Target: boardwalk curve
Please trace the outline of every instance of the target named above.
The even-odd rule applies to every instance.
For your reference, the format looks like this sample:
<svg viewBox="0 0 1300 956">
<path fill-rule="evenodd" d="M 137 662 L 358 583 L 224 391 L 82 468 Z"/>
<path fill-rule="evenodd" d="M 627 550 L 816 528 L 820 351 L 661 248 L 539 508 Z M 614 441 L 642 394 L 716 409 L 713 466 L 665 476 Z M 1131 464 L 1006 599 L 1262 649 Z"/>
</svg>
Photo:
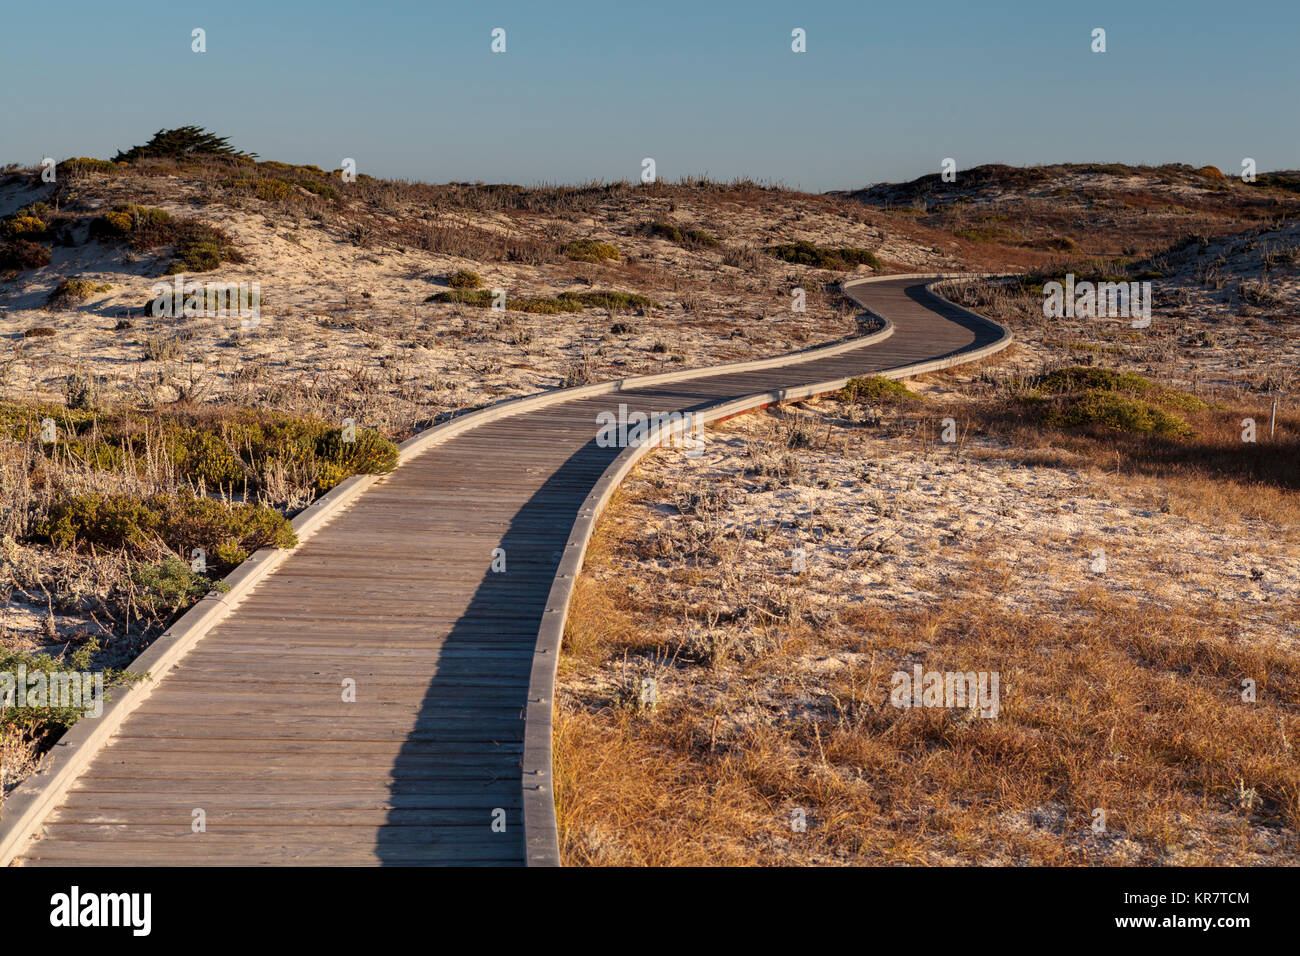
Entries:
<svg viewBox="0 0 1300 956">
<path fill-rule="evenodd" d="M 709 422 L 775 402 L 831 391 L 859 374 L 903 376 L 972 361 L 1008 345 L 1007 330 L 928 291 L 937 275 L 879 277 L 845 284 L 846 293 L 886 322 L 884 330 L 850 342 L 757 362 L 604 383 L 501 403 L 421 434 L 404 444 L 401 467 L 385 478 L 351 478 L 294 521 L 303 541 L 293 552 L 262 551 L 233 574 L 231 594 L 204 600 L 141 657 L 159 679 L 126 692 L 96 720 L 82 720 L 54 749 L 46 767 L 10 796 L 0 823 L 0 862 L 28 865 L 559 864 L 551 775 L 551 718 L 555 670 L 568 601 L 593 526 L 614 488 L 649 448 L 600 448 L 594 440 L 597 414 L 624 405 L 647 413 L 691 410 Z M 504 549 L 505 572 L 490 570 L 496 548 Z"/>
</svg>

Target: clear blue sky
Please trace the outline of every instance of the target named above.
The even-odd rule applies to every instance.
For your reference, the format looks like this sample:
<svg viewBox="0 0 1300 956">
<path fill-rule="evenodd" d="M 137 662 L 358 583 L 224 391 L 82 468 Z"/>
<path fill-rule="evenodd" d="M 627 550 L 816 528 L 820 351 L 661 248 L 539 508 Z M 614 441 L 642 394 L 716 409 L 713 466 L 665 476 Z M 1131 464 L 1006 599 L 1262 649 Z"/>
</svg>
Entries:
<svg viewBox="0 0 1300 956">
<path fill-rule="evenodd" d="M 216 3 L 61 0 L 58 4 L 6 3 L 0 37 L 0 162 L 38 163 L 42 156 L 103 156 L 144 141 L 159 128 L 193 123 L 214 130 L 261 157 L 337 168 L 343 157 L 355 157 L 359 171 L 385 177 L 530 183 L 639 177 L 641 157 L 655 157 L 661 179 L 703 173 L 719 179 L 742 175 L 818 190 L 901 180 L 936 171 L 943 156 L 959 164 L 1083 161 L 1214 163 L 1232 175 L 1248 155 L 1264 170 L 1300 167 L 1300 3 L 1292 0 L 1240 4 L 1154 0 L 1120 2 L 892 0 L 815 2 L 628 0 L 440 3 L 435 0 L 226 0 Z M 1107 29 L 1107 53 L 1090 52 L 1092 28 Z M 489 51 L 493 27 L 507 30 L 507 53 Z M 207 53 L 191 53 L 191 29 L 206 29 Z M 807 53 L 790 52 L 794 27 L 807 30 Z"/>
</svg>

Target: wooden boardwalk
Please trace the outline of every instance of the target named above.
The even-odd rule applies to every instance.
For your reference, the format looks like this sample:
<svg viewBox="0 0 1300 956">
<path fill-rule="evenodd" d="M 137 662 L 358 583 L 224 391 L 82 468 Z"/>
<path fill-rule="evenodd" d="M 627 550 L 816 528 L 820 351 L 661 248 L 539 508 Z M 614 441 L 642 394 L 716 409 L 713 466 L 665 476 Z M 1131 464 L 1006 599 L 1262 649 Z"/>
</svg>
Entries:
<svg viewBox="0 0 1300 956">
<path fill-rule="evenodd" d="M 543 610 L 575 517 L 618 450 L 595 445 L 596 413 L 624 404 L 646 412 L 685 410 L 759 392 L 892 369 L 976 349 L 997 339 L 997 332 L 928 294 L 918 279 L 873 283 L 849 291 L 871 310 L 893 321 L 893 336 L 835 357 L 575 400 L 489 422 L 431 448 L 380 481 L 297 549 L 167 675 L 89 765 L 17 859 L 24 865 L 417 864 L 511 865 L 525 863 L 521 758 L 529 678 Z M 495 548 L 505 550 L 506 572 L 490 570 Z M 355 681 L 356 702 L 343 700 L 348 680 Z M 193 831 L 200 810 L 205 830 Z"/>
</svg>

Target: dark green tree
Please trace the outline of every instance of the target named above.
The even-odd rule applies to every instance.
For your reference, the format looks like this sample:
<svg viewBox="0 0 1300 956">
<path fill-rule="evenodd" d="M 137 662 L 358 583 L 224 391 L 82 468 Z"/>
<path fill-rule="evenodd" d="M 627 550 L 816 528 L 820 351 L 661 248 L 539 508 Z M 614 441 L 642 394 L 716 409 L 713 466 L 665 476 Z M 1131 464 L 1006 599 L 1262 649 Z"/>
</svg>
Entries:
<svg viewBox="0 0 1300 956">
<path fill-rule="evenodd" d="M 159 130 L 146 144 L 133 147 L 126 151 L 121 151 L 113 158 L 113 162 L 131 162 L 144 158 L 182 158 L 198 155 L 256 158 L 256 154 L 251 154 L 238 151 L 228 144 L 228 137 L 222 137 L 196 126 L 191 125 L 168 130 Z"/>
</svg>

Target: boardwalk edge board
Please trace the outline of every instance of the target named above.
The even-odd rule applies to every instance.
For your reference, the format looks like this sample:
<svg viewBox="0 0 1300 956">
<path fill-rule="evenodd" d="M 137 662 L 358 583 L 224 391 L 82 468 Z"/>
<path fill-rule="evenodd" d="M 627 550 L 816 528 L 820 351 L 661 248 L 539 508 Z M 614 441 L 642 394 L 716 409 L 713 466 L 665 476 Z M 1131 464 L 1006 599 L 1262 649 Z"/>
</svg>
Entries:
<svg viewBox="0 0 1300 956">
<path fill-rule="evenodd" d="M 150 676 L 114 693 L 98 719 L 81 719 L 49 750 L 40 767 L 4 800 L 0 818 L 0 866 L 11 865 L 80 775 L 128 717 L 148 698 L 163 678 L 216 625 L 232 613 L 249 593 L 293 551 L 268 547 L 257 552 L 225 578 L 227 592 L 212 592 L 188 610 L 126 668 Z M 558 653 L 573 587 L 595 522 L 616 488 L 651 446 L 624 449 L 598 481 L 573 527 L 549 595 L 535 649 L 528 696 L 522 766 L 526 862 L 530 865 L 558 865 L 560 861 L 551 783 L 551 710 Z M 813 361 L 874 344 L 889 337 L 895 331 L 891 322 L 866 309 L 883 327 L 865 335 L 770 358 L 626 378 L 514 398 L 460 415 L 414 436 L 400 445 L 399 466 L 432 447 L 480 425 L 554 404 L 631 389 Z M 354 502 L 383 476 L 350 476 L 291 521 L 300 543 L 306 541 Z M 768 392 L 715 404 L 699 413 L 702 422 L 717 421 L 776 402 L 805 398 L 841 388 L 848 379 Z M 1003 332 L 1000 340 L 985 347 L 880 373 L 886 377 L 901 378 L 975 360 L 1009 345 L 1010 333 L 1004 328 L 933 293 L 941 301 Z M 977 274 L 919 273 L 874 276 L 841 284 L 846 294 L 855 286 L 885 280 L 978 278 Z"/>
</svg>

